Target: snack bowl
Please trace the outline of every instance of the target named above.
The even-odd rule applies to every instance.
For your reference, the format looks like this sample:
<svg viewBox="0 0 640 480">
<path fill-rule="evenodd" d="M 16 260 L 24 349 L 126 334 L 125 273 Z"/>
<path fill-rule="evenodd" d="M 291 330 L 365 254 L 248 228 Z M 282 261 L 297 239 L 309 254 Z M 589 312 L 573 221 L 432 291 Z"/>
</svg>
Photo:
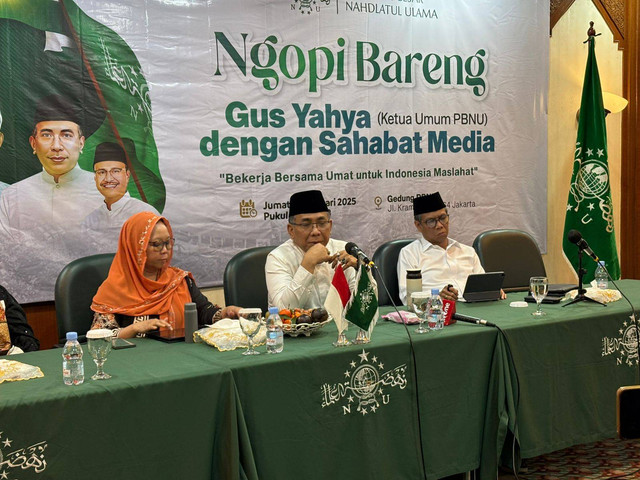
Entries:
<svg viewBox="0 0 640 480">
<path fill-rule="evenodd" d="M 321 322 L 307 323 L 294 324 L 294 323 L 289 324 L 283 323 L 282 327 L 283 329 L 283 333 L 292 337 L 296 337 L 302 335 L 309 336 L 323 327 L 334 320 L 330 317 L 326 320 Z"/>
</svg>

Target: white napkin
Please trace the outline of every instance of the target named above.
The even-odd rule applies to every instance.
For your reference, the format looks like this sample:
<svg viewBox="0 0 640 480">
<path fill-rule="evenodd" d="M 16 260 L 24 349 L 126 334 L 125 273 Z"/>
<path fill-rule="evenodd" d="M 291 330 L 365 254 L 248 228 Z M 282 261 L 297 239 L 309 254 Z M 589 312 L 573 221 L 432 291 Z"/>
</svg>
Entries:
<svg viewBox="0 0 640 480">
<path fill-rule="evenodd" d="M 226 318 L 220 320 L 212 325 L 204 327 L 194 333 L 195 342 L 203 342 L 215 347 L 220 351 L 226 351 L 233 350 L 239 347 L 248 348 L 248 341 L 247 337 L 242 331 L 239 324 L 239 320 Z M 264 345 L 266 341 L 266 327 L 263 325 L 253 339 L 254 346 Z"/>
</svg>

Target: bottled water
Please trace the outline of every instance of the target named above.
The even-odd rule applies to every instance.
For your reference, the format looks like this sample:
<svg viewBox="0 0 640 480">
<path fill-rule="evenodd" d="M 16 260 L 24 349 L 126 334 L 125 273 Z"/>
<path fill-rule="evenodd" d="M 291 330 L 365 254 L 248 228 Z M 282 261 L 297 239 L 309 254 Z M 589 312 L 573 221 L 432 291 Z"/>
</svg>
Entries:
<svg viewBox="0 0 640 480">
<path fill-rule="evenodd" d="M 275 354 L 283 352 L 283 336 L 282 321 L 279 315 L 279 311 L 278 307 L 269 307 L 269 316 L 267 320 L 266 331 L 266 343 L 267 353 L 271 353 Z"/>
<path fill-rule="evenodd" d="M 444 327 L 443 308 L 442 300 L 439 294 L 439 289 L 433 288 L 431 291 L 431 297 L 429 303 L 429 315 L 428 320 L 430 330 L 439 330 Z"/>
<path fill-rule="evenodd" d="M 595 279 L 598 289 L 608 289 L 608 277 L 607 273 L 605 269 L 605 261 L 599 261 L 595 271 Z"/>
<path fill-rule="evenodd" d="M 69 332 L 65 335 L 67 340 L 64 346 L 62 355 L 63 359 L 63 380 L 66 385 L 79 385 L 83 383 L 84 379 L 83 351 L 81 346 L 77 339 L 77 332 Z"/>
</svg>

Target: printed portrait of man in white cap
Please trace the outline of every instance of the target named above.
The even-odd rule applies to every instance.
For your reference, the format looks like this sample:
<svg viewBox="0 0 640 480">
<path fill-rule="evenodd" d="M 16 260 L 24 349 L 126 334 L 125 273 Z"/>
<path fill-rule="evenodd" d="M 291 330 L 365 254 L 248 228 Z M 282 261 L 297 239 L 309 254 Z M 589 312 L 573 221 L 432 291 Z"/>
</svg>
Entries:
<svg viewBox="0 0 640 480">
<path fill-rule="evenodd" d="M 158 215 L 157 209 L 148 204 L 128 194 L 128 187 L 131 176 L 129 155 L 135 155 L 135 144 L 129 139 L 123 137 L 122 141 L 126 149 L 116 142 L 103 142 L 96 148 L 94 156 L 94 176 L 95 186 L 104 198 L 103 203 L 86 217 L 82 224 L 83 236 L 94 243 L 94 253 L 115 251 L 120 230 L 124 221 L 134 214 L 144 211 L 150 211 Z"/>
</svg>

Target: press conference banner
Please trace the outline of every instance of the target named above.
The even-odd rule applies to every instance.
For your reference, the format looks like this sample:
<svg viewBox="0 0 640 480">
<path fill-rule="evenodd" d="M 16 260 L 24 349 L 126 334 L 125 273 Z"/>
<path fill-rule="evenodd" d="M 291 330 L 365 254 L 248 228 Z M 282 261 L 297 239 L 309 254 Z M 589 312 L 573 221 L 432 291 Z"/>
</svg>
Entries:
<svg viewBox="0 0 640 480">
<path fill-rule="evenodd" d="M 289 195 L 296 191 L 321 188 L 333 214 L 333 237 L 355 242 L 370 254 L 384 241 L 416 235 L 411 205 L 413 196 L 440 191 L 450 211 L 450 236 L 469 245 L 480 231 L 506 226 L 530 232 L 546 251 L 547 102 L 549 1 L 482 0 L 455 2 L 419 0 L 202 0 L 159 2 L 143 0 L 0 0 L 0 132 L 0 281 L 22 302 L 50 300 L 59 269 L 77 257 L 117 250 L 118 230 L 127 217 L 140 210 L 154 210 L 170 219 L 176 240 L 173 264 L 193 272 L 199 286 L 220 285 L 226 262 L 241 249 L 285 242 Z"/>
</svg>

